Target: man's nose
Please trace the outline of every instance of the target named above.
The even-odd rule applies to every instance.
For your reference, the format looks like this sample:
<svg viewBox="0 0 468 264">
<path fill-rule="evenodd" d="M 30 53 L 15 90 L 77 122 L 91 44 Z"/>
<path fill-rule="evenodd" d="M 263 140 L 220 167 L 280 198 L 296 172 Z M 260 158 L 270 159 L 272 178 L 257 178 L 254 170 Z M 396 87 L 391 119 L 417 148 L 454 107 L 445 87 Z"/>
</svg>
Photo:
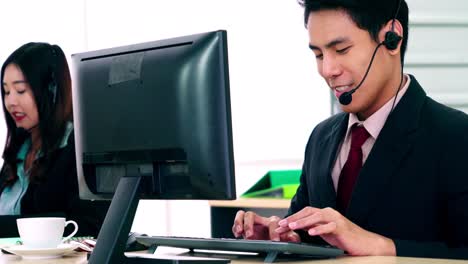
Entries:
<svg viewBox="0 0 468 264">
<path fill-rule="evenodd" d="M 341 71 L 341 67 L 339 63 L 336 59 L 331 56 L 327 56 L 329 57 L 324 57 L 322 63 L 322 76 L 326 79 L 332 79 L 337 76 L 340 75 Z"/>
</svg>

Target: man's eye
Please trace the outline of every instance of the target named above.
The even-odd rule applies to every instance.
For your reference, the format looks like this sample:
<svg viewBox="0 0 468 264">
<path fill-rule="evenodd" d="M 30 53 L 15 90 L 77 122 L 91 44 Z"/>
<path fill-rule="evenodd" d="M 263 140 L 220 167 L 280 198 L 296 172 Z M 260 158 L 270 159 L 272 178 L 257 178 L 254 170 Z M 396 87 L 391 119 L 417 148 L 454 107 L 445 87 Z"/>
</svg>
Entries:
<svg viewBox="0 0 468 264">
<path fill-rule="evenodd" d="M 319 60 L 323 58 L 323 54 L 319 54 L 315 56 L 317 60 L 318 58 Z"/>
<path fill-rule="evenodd" d="M 16 92 L 19 94 L 23 94 L 27 91 L 25 90 L 21 90 Z"/>
<path fill-rule="evenodd" d="M 345 53 L 349 50 L 350 46 L 348 47 L 347 47 L 343 49 L 337 50 L 336 52 L 340 54 L 344 54 Z"/>
</svg>

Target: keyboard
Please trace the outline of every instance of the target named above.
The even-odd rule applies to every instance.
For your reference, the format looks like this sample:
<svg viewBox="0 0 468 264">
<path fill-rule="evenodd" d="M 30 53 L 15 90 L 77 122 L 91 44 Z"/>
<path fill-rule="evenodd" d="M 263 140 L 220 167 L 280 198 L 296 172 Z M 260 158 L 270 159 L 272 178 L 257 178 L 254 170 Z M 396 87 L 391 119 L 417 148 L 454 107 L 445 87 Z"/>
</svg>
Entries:
<svg viewBox="0 0 468 264">
<path fill-rule="evenodd" d="M 262 240 L 253 240 L 226 238 L 205 238 L 183 237 L 149 236 L 140 236 L 135 239 L 140 243 L 149 247 L 154 246 L 165 246 L 182 248 L 186 248 L 191 250 L 198 249 L 226 251 L 248 252 L 265 253 L 270 254 L 272 258 L 276 258 L 278 253 L 287 254 L 295 254 L 311 256 L 324 258 L 325 257 L 336 257 L 344 254 L 344 251 L 335 247 L 330 246 L 309 244 L 305 243 L 272 241 Z"/>
</svg>

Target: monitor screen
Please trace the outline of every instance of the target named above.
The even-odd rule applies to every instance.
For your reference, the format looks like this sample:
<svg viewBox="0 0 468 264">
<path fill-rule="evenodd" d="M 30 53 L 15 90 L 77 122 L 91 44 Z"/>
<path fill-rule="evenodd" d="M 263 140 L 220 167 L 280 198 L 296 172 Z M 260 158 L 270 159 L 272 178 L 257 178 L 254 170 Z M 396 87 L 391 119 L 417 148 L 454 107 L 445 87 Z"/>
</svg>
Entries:
<svg viewBox="0 0 468 264">
<path fill-rule="evenodd" d="M 73 97 L 76 152 L 80 194 L 81 199 L 108 199 L 112 197 L 121 177 L 141 175 L 143 181 L 140 198 L 159 199 L 232 199 L 236 198 L 235 189 L 234 169 L 226 31 L 221 30 L 206 33 L 76 54 L 72 55 L 74 82 Z"/>
</svg>

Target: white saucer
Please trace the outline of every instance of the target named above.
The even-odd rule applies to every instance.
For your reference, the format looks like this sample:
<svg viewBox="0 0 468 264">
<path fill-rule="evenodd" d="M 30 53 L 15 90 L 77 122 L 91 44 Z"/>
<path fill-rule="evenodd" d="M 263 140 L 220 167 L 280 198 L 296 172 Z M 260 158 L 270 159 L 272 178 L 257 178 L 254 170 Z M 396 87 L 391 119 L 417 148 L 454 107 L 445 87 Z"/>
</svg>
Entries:
<svg viewBox="0 0 468 264">
<path fill-rule="evenodd" d="M 33 248 L 29 248 L 23 245 L 12 246 L 8 247 L 4 247 L 3 250 L 7 251 L 16 255 L 20 256 L 24 259 L 45 259 L 58 258 L 66 254 L 72 253 L 74 249 L 78 248 L 78 245 L 68 244 L 61 244 L 56 248 L 39 248 L 37 249 Z"/>
</svg>

